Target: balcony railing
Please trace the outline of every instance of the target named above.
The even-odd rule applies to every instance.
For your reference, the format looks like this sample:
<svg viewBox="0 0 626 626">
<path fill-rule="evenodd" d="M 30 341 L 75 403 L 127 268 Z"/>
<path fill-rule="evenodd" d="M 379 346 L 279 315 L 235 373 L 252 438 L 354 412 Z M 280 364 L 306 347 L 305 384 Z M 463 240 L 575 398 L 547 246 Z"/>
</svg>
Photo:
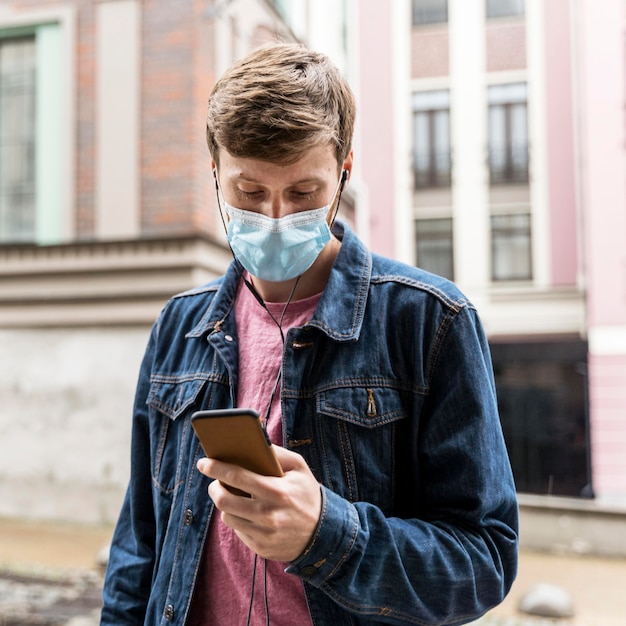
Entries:
<svg viewBox="0 0 626 626">
<path fill-rule="evenodd" d="M 451 155 L 450 150 L 419 154 L 414 155 L 413 169 L 414 185 L 414 189 L 420 189 L 442 187 L 447 187 L 451 185 Z"/>
<path fill-rule="evenodd" d="M 529 159 L 527 146 L 519 147 L 512 147 L 508 146 L 505 148 L 497 149 L 489 148 L 489 159 L 490 181 L 492 185 L 497 184 L 520 184 L 527 183 L 529 179 Z"/>
</svg>

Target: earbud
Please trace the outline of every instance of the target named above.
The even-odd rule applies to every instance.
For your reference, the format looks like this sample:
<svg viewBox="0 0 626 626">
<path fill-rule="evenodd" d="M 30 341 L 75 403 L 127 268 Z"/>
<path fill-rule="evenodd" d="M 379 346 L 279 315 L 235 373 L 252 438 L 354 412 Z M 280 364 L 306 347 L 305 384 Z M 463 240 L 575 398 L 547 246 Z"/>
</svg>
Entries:
<svg viewBox="0 0 626 626">
<path fill-rule="evenodd" d="M 340 185 L 340 192 L 343 191 L 343 188 L 347 180 L 348 176 L 348 171 L 349 170 L 343 169 L 341 174 Z"/>
</svg>

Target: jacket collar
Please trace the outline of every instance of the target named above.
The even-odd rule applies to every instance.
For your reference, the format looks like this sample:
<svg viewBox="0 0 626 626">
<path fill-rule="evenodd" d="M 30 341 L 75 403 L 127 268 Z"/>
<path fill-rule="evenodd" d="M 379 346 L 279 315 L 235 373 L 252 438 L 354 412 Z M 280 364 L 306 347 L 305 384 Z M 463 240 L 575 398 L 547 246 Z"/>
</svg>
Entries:
<svg viewBox="0 0 626 626">
<path fill-rule="evenodd" d="M 363 321 L 372 268 L 372 258 L 370 253 L 349 226 L 336 221 L 332 231 L 343 243 L 331 270 L 328 282 L 314 315 L 309 325 L 318 328 L 336 341 L 356 341 L 359 337 Z M 223 278 L 213 285 L 213 291 L 218 290 L 200 322 L 185 336 L 190 338 L 202 336 L 206 333 L 220 329 L 232 310 L 241 273 L 240 267 L 233 261 L 228 268 Z"/>
<path fill-rule="evenodd" d="M 355 234 L 350 227 L 340 222 L 336 222 L 333 228 L 334 234 L 343 242 L 331 271 L 328 282 L 310 325 L 319 328 L 331 338 L 340 341 L 356 341 L 359 337 L 363 322 L 372 269 L 372 259 L 371 254 Z"/>
</svg>

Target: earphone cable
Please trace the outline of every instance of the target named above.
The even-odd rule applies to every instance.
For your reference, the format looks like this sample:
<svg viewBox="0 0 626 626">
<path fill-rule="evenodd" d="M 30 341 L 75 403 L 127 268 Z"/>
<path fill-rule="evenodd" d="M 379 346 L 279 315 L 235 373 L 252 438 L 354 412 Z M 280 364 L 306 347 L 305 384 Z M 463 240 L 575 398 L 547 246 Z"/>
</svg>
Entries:
<svg viewBox="0 0 626 626">
<path fill-rule="evenodd" d="M 253 607 L 254 595 L 255 589 L 256 575 L 258 555 L 254 553 L 253 570 L 250 593 L 250 598 L 246 623 L 246 626 L 250 626 Z"/>
</svg>

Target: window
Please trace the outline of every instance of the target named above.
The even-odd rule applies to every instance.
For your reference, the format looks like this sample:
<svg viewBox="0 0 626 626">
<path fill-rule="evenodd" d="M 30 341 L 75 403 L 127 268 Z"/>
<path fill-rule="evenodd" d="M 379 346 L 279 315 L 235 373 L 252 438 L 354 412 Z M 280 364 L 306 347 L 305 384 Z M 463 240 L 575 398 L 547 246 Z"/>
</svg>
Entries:
<svg viewBox="0 0 626 626">
<path fill-rule="evenodd" d="M 443 219 L 425 219 L 416 221 L 416 233 L 417 265 L 421 268 L 452 280 L 454 279 L 453 264 L 453 252 L 452 219 L 445 218 Z"/>
<path fill-rule="evenodd" d="M 526 83 L 499 85 L 490 87 L 488 92 L 489 112 L 489 156 L 490 178 L 491 184 L 499 184 L 524 183 L 528 182 L 529 163 L 528 152 L 527 109 Z"/>
<path fill-rule="evenodd" d="M 18 38 L 0 39 L 0 241 L 32 241 L 35 236 L 35 188 L 36 182 L 35 175 L 35 37 L 31 36 Z"/>
<path fill-rule="evenodd" d="M 419 25 L 437 23 L 444 23 L 448 21 L 447 0 L 413 0 L 412 5 L 412 21 L 413 25 Z"/>
<path fill-rule="evenodd" d="M 492 253 L 492 277 L 494 281 L 521 280 L 528 280 L 532 279 L 530 214 L 514 214 L 512 215 L 495 215 L 491 217 Z"/>
<path fill-rule="evenodd" d="M 449 93 L 446 89 L 440 91 L 418 92 L 413 94 L 413 115 L 414 137 L 413 162 L 414 184 L 415 189 L 434 187 L 449 186 L 451 181 L 450 126 Z"/>
<path fill-rule="evenodd" d="M 523 15 L 525 11 L 524 0 L 487 0 L 486 8 L 488 18 L 495 17 L 500 17 L 516 15 Z"/>
<path fill-rule="evenodd" d="M 73 231 L 72 214 L 74 207 L 74 94 L 73 72 L 75 67 L 73 52 L 74 47 L 73 9 L 54 9 L 39 23 L 29 23 L 27 10 L 9 24 L 0 22 L 0 243 L 29 242 L 41 244 L 57 243 L 69 239 Z"/>
<path fill-rule="evenodd" d="M 501 422 L 518 491 L 532 493 L 576 497 L 593 497 L 592 476 L 590 462 L 587 365 L 588 345 L 580 340 L 556 340 L 543 342 L 490 343 Z"/>
</svg>

